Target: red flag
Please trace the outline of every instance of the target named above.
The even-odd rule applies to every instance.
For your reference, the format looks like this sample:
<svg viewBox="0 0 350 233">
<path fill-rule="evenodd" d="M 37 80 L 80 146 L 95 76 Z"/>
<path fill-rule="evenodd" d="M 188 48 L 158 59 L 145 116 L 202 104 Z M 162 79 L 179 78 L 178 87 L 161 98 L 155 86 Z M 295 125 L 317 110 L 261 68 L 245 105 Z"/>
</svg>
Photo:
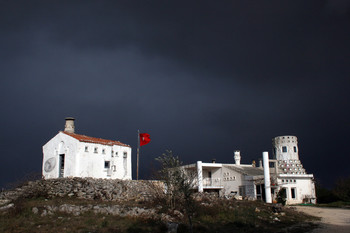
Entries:
<svg viewBox="0 0 350 233">
<path fill-rule="evenodd" d="M 140 133 L 140 146 L 146 145 L 147 144 L 151 141 L 150 136 L 148 133 Z"/>
</svg>

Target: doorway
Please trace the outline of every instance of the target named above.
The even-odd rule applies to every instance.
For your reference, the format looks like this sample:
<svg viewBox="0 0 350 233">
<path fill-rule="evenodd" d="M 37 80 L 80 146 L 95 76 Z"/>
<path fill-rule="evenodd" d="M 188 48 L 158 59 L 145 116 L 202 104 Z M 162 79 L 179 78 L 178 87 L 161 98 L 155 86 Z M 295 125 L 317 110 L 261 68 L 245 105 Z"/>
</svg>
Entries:
<svg viewBox="0 0 350 233">
<path fill-rule="evenodd" d="M 59 177 L 64 177 L 64 172 L 65 158 L 65 154 L 60 154 L 59 157 Z"/>
</svg>

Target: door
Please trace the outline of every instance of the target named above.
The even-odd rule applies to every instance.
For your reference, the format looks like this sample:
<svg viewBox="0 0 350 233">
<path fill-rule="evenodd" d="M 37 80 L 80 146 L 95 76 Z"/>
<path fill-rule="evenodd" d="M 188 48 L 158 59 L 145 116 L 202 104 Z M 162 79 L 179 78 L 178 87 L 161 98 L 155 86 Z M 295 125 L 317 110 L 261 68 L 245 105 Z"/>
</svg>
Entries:
<svg viewBox="0 0 350 233">
<path fill-rule="evenodd" d="M 214 185 L 212 183 L 212 172 L 210 171 L 208 171 L 209 185 L 210 186 Z"/>
<path fill-rule="evenodd" d="M 60 154 L 59 157 L 59 177 L 64 177 L 64 172 L 65 158 L 65 154 Z"/>
</svg>

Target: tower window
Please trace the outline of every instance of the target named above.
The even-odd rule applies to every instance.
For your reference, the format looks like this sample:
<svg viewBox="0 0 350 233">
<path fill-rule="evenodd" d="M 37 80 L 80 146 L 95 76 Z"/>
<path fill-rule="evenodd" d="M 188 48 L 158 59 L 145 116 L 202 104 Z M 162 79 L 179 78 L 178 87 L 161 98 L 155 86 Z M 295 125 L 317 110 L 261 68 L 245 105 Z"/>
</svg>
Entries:
<svg viewBox="0 0 350 233">
<path fill-rule="evenodd" d="M 294 147 L 294 151 L 296 154 L 297 150 L 296 146 L 294 146 Z"/>
<path fill-rule="evenodd" d="M 98 153 L 98 148 L 96 146 L 94 149 L 94 153 Z"/>
<path fill-rule="evenodd" d="M 127 152 L 124 152 L 123 157 L 123 158 L 127 158 Z"/>
<path fill-rule="evenodd" d="M 282 152 L 285 152 L 283 153 L 287 152 L 287 147 L 285 146 L 282 147 Z"/>
<path fill-rule="evenodd" d="M 105 154 L 105 149 L 102 149 L 102 154 Z"/>
<path fill-rule="evenodd" d="M 85 146 L 85 152 L 88 152 L 88 146 Z"/>
</svg>

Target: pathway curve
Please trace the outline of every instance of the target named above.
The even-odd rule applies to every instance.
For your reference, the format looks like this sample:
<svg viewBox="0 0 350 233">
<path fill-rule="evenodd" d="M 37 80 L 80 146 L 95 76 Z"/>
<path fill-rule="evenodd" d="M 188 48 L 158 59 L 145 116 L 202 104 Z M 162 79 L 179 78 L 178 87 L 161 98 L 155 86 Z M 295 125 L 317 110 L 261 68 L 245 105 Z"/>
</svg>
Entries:
<svg viewBox="0 0 350 233">
<path fill-rule="evenodd" d="M 350 231 L 350 209 L 330 208 L 325 208 L 306 206 L 296 206 L 297 210 L 313 216 L 320 217 L 321 219 L 320 224 L 320 228 L 318 228 L 312 231 L 312 233 L 324 233 L 328 232 L 339 233 L 349 233 Z"/>
</svg>

